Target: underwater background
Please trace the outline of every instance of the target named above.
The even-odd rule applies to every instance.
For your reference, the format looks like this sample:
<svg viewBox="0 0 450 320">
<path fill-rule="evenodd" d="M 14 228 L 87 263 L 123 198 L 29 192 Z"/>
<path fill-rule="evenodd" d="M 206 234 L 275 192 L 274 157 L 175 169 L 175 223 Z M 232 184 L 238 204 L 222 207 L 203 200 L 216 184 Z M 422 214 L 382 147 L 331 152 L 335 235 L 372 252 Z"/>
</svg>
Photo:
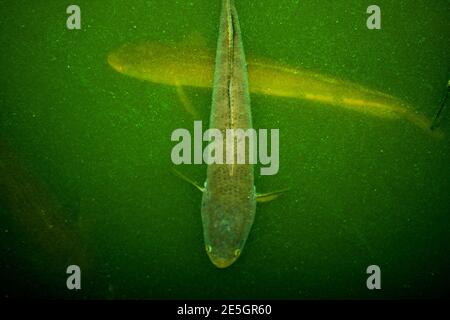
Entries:
<svg viewBox="0 0 450 320">
<path fill-rule="evenodd" d="M 219 299 L 432 298 L 448 296 L 450 285 L 450 127 L 448 105 L 444 109 L 440 126 L 446 137 L 436 140 L 405 120 L 387 120 L 307 101 L 251 94 L 254 128 L 280 128 L 280 170 L 276 176 L 260 176 L 255 169 L 255 186 L 260 193 L 290 187 L 290 191 L 270 203 L 258 205 L 256 219 L 241 258 L 227 270 L 216 269 L 205 254 L 200 213 L 201 193 L 172 173 L 170 133 L 176 128 L 193 128 L 193 118 L 182 105 L 174 87 L 143 81 L 122 75 L 108 65 L 107 55 L 122 44 L 143 41 L 164 41 L 175 45 L 199 39 L 209 48 L 216 49 L 221 1 L 91 1 L 80 0 L 82 30 L 66 29 L 66 9 L 72 2 L 50 0 L 38 2 L 22 1 L 0 1 L 0 241 L 0 290 L 3 298 L 126 299 L 144 298 Z M 450 3 L 446 1 L 376 1 L 382 12 L 382 30 L 367 30 L 367 8 L 373 1 L 236 0 L 246 54 L 267 58 L 296 68 L 354 82 L 403 99 L 417 111 L 432 119 L 446 93 L 450 65 Z M 186 93 L 206 124 L 209 119 L 211 89 L 186 88 Z M 71 291 L 66 288 L 66 267 L 73 263 L 82 269 L 82 289 Z M 373 264 L 381 266 L 381 290 L 366 289 L 366 268 Z M 205 181 L 206 165 L 184 166 L 179 169 L 197 181 Z"/>
</svg>

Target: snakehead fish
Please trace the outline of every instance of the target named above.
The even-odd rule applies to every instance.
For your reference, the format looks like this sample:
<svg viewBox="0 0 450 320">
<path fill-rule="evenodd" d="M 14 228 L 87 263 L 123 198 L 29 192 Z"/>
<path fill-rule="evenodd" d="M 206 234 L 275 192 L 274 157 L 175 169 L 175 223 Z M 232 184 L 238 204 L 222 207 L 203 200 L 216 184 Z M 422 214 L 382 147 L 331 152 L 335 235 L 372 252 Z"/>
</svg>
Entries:
<svg viewBox="0 0 450 320">
<path fill-rule="evenodd" d="M 202 206 L 201 212 L 203 224 L 205 247 L 209 257 L 213 264 L 220 268 L 228 267 L 240 256 L 254 220 L 256 208 L 256 198 L 253 168 L 246 156 L 246 162 L 242 164 L 233 163 L 215 164 L 209 164 L 207 170 L 207 177 L 203 191 Z M 252 127 L 252 123 L 247 68 L 238 17 L 233 0 L 223 0 L 215 65 L 210 123 L 210 127 L 220 130 L 224 139 L 222 144 L 226 145 L 226 129 L 239 129 L 246 130 Z M 236 144 L 234 140 L 232 145 L 236 152 Z"/>
</svg>

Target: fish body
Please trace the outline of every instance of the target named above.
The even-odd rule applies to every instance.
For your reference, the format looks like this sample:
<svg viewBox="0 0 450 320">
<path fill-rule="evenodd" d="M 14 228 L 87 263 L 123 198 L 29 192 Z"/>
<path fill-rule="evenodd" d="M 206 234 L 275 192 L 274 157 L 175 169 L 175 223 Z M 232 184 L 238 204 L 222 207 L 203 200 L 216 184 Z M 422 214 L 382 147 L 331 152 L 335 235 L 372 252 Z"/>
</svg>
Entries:
<svg viewBox="0 0 450 320">
<path fill-rule="evenodd" d="M 205 247 L 209 257 L 213 264 L 220 268 L 228 267 L 238 258 L 244 246 L 254 220 L 256 205 L 253 168 L 246 156 L 246 164 L 233 163 L 227 164 L 209 164 L 207 170 L 207 177 L 203 193 L 201 213 L 203 224 Z M 210 124 L 211 128 L 220 130 L 224 139 L 222 144 L 227 145 L 226 129 L 239 129 L 246 130 L 252 127 L 252 123 L 247 68 L 237 13 L 232 0 L 224 0 L 223 2 L 215 66 Z M 231 144 L 236 155 L 236 144 L 234 139 Z"/>
<path fill-rule="evenodd" d="M 352 82 L 331 77 L 311 71 L 295 68 L 264 59 L 249 57 L 248 62 L 249 89 L 251 93 L 311 101 L 334 107 L 353 111 L 371 116 L 389 120 L 404 119 L 421 129 L 426 133 L 441 138 L 443 133 L 438 130 L 430 130 L 432 120 L 415 111 L 406 103 L 400 99 L 380 91 L 368 88 Z M 108 61 L 113 68 L 121 73 L 143 80 L 174 86 L 211 88 L 213 83 L 214 65 L 214 53 L 209 49 L 193 45 L 171 45 L 155 42 L 146 42 L 138 44 L 127 44 L 109 54 Z"/>
</svg>

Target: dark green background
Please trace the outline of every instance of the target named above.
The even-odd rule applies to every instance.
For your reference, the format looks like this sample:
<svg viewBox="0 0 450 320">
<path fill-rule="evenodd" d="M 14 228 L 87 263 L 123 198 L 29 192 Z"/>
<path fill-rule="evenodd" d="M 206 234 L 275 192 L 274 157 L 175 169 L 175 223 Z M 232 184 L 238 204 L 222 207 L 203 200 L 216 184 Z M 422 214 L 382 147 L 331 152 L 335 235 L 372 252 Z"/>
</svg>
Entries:
<svg viewBox="0 0 450 320">
<path fill-rule="evenodd" d="M 97 298 L 425 298 L 448 295 L 450 282 L 450 180 L 449 110 L 445 110 L 441 126 L 447 137 L 435 140 L 406 121 L 383 120 L 311 102 L 252 95 L 252 109 L 255 128 L 280 128 L 280 171 L 276 176 L 256 177 L 256 187 L 261 193 L 290 186 L 291 191 L 271 203 L 258 206 L 256 220 L 243 254 L 234 266 L 220 271 L 210 263 L 203 247 L 199 192 L 172 174 L 170 133 L 178 127 L 192 128 L 192 118 L 182 107 L 174 88 L 129 78 L 114 71 L 106 62 L 107 53 L 124 43 L 159 39 L 176 43 L 203 36 L 208 47 L 215 48 L 221 1 L 200 0 L 184 1 L 76 1 L 82 12 L 82 31 L 68 31 L 65 26 L 67 1 L 0 1 L 0 139 L 9 143 L 11 151 L 0 150 L 3 163 L 9 161 L 13 152 L 26 172 L 55 199 L 59 220 L 48 234 L 50 221 L 41 218 L 42 212 L 23 213 L 6 201 L 16 194 L 2 195 L 0 206 L 0 289 L 3 297 Z M 375 1 L 382 8 L 382 31 L 369 31 L 366 27 L 366 9 L 374 1 L 290 1 L 286 0 L 236 1 L 246 53 L 347 80 L 397 96 L 431 119 L 440 103 L 449 77 L 450 48 L 450 6 L 448 1 Z M 211 91 L 190 88 L 187 94 L 204 119 L 208 122 Z M 74 292 L 66 290 L 66 266 L 78 263 L 82 270 L 82 291 Z M 19 168 L 3 180 L 27 195 L 32 203 L 40 202 L 40 195 L 21 181 Z M 382 291 L 369 291 L 366 287 L 366 268 L 373 263 L 382 267 Z M 205 176 L 206 166 L 184 166 L 181 171 L 201 182 Z M 75 236 L 64 234 L 65 229 L 73 227 Z"/>
</svg>

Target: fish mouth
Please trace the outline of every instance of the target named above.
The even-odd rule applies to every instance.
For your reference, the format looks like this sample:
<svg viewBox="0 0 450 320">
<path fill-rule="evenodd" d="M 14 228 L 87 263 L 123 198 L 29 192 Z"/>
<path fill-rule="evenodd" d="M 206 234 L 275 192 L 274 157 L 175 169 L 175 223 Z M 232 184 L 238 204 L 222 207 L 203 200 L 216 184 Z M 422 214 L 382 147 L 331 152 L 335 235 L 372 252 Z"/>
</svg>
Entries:
<svg viewBox="0 0 450 320">
<path fill-rule="evenodd" d="M 216 267 L 221 269 L 226 268 L 233 264 L 237 259 L 237 257 L 229 258 L 223 258 L 219 257 L 209 256 L 209 257 L 211 261 Z"/>
</svg>

